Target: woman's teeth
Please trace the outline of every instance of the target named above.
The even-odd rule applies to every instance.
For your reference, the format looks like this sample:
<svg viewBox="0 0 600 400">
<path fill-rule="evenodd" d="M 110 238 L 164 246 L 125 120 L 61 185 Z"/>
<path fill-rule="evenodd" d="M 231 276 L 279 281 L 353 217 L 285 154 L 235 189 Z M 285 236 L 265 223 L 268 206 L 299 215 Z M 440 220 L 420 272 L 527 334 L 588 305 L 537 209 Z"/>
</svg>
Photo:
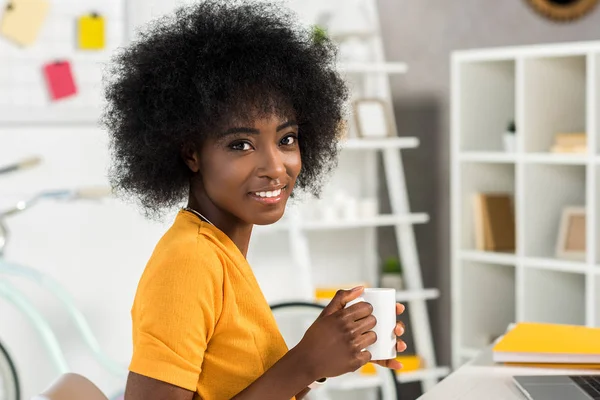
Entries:
<svg viewBox="0 0 600 400">
<path fill-rule="evenodd" d="M 257 196 L 265 198 L 276 197 L 280 195 L 282 191 L 282 189 L 279 189 L 274 191 L 260 192 L 255 192 L 254 194 Z"/>
</svg>

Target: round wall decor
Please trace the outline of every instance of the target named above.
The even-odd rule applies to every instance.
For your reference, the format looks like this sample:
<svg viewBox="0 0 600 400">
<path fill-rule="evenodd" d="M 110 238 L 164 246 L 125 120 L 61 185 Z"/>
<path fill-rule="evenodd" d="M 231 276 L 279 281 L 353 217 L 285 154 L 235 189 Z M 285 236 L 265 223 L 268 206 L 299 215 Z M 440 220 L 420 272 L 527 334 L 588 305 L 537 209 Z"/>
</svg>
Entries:
<svg viewBox="0 0 600 400">
<path fill-rule="evenodd" d="M 555 21 L 562 21 L 564 22 L 578 19 L 589 13 L 595 7 L 599 0 L 526 0 L 534 9 L 544 16 Z"/>
</svg>

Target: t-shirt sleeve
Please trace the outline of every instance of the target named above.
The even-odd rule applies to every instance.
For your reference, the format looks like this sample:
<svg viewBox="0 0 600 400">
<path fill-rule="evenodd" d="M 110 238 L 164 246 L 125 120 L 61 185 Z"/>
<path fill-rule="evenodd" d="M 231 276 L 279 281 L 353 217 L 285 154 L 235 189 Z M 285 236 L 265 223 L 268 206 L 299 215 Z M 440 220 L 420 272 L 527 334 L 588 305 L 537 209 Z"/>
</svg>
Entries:
<svg viewBox="0 0 600 400">
<path fill-rule="evenodd" d="M 223 265 L 216 251 L 200 236 L 195 243 L 189 243 L 184 246 L 172 246 L 153 255 L 140 282 L 132 311 L 133 334 L 134 338 L 132 360 L 130 364 L 130 371 L 190 390 L 195 391 L 201 370 L 205 352 L 212 335 L 222 307 Z"/>
</svg>

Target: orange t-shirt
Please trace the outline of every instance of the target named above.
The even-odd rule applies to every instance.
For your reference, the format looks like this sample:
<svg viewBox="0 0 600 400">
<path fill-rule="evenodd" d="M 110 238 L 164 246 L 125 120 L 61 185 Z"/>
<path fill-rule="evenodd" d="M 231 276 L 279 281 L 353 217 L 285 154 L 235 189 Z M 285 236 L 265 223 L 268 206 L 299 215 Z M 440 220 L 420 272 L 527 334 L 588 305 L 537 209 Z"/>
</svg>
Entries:
<svg viewBox="0 0 600 400">
<path fill-rule="evenodd" d="M 190 212 L 182 210 L 178 214 L 172 226 L 159 241 L 140 280 L 132 309 L 133 353 L 130 371 L 193 391 L 203 400 L 218 400 L 229 399 L 246 388 L 282 357 L 288 350 L 267 302 L 246 259 L 228 236 L 212 225 L 204 222 Z"/>
</svg>

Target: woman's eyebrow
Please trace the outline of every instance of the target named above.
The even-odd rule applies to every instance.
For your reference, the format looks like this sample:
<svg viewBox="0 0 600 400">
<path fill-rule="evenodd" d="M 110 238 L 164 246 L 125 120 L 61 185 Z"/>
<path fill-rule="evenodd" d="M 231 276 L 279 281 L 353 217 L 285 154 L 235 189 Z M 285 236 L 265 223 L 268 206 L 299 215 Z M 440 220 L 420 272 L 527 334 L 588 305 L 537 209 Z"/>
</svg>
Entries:
<svg viewBox="0 0 600 400">
<path fill-rule="evenodd" d="M 227 136 L 236 134 L 240 133 L 253 134 L 259 134 L 260 132 L 258 129 L 245 127 L 233 127 L 223 132 L 222 136 Z M 291 120 L 284 123 L 278 126 L 276 130 L 279 131 L 284 129 L 288 127 L 296 126 L 298 125 L 296 121 Z"/>
</svg>

